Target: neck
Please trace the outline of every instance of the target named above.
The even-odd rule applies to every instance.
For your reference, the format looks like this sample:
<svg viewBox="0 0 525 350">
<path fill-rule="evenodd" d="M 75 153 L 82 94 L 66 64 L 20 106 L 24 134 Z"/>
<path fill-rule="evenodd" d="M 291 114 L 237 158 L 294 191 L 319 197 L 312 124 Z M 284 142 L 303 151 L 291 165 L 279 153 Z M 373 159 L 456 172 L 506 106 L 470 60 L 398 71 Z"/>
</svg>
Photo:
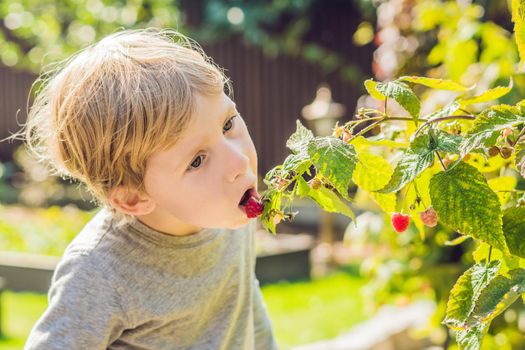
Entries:
<svg viewBox="0 0 525 350">
<path fill-rule="evenodd" d="M 146 225 L 153 229 L 163 233 L 172 235 L 177 236 L 186 236 L 190 235 L 195 234 L 202 230 L 203 228 L 191 225 L 183 222 L 172 216 L 166 216 L 160 215 L 154 211 L 152 213 L 145 215 L 137 216 L 137 219 Z"/>
</svg>

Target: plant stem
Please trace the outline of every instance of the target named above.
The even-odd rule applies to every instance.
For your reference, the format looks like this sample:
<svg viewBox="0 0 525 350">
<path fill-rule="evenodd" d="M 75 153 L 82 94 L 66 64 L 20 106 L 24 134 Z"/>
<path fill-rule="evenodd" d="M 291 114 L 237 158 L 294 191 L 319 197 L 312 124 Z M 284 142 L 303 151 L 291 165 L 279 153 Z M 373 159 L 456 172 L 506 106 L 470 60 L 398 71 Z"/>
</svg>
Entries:
<svg viewBox="0 0 525 350">
<path fill-rule="evenodd" d="M 355 138 L 365 133 L 373 128 L 388 118 L 384 117 L 380 117 L 382 118 L 375 121 L 375 122 L 371 124 L 364 128 L 354 135 L 353 135 L 349 141 L 349 142 Z"/>
<path fill-rule="evenodd" d="M 448 170 L 447 169 L 447 168 L 443 162 L 441 156 L 440 156 L 438 151 L 436 150 L 435 152 L 441 164 L 444 171 Z"/>
<path fill-rule="evenodd" d="M 413 180 L 414 187 L 417 197 L 421 198 L 421 201 L 424 207 L 427 208 L 427 207 L 424 201 L 423 200 L 423 199 L 418 190 L 416 182 L 416 179 Z"/>
<path fill-rule="evenodd" d="M 365 121 L 374 120 L 375 122 L 364 128 L 354 135 L 352 137 L 349 141 L 350 142 L 356 137 L 357 137 L 365 133 L 377 125 L 386 121 L 393 120 L 403 120 L 414 121 L 414 119 L 413 118 L 405 117 L 390 117 L 383 116 L 379 117 L 374 117 L 361 120 L 357 121 L 356 125 L 360 123 Z M 418 119 L 418 121 L 426 121 L 426 119 Z"/>
<path fill-rule="evenodd" d="M 456 116 L 448 116 L 440 117 L 428 120 L 424 123 L 414 132 L 414 136 L 412 137 L 416 137 L 419 132 L 425 127 L 433 123 L 446 120 L 453 119 L 469 119 L 471 120 L 476 118 L 476 116 L 470 115 L 458 115 Z"/>
<path fill-rule="evenodd" d="M 518 135 L 516 139 L 516 141 L 517 143 L 521 136 L 523 136 L 525 133 L 525 128 L 524 126 Z"/>
<path fill-rule="evenodd" d="M 443 345 L 443 349 L 446 350 L 450 349 L 449 348 L 450 343 L 451 339 L 450 331 L 446 325 L 444 326 L 446 333 L 446 337 L 445 341 Z"/>
<path fill-rule="evenodd" d="M 488 255 L 486 263 L 488 264 L 490 262 L 492 250 L 492 246 L 490 246 Z"/>
</svg>

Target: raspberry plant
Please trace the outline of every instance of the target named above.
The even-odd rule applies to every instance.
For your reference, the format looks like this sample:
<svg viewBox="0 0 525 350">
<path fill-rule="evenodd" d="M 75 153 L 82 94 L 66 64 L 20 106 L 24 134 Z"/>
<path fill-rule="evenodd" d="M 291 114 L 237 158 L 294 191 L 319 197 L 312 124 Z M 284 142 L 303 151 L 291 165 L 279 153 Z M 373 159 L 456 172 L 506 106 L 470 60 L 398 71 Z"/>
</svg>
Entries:
<svg viewBox="0 0 525 350">
<path fill-rule="evenodd" d="M 515 189 L 515 181 L 503 189 L 497 178 L 486 179 L 487 168 L 494 170 L 505 168 L 513 169 L 517 176 L 525 177 L 525 99 L 513 105 L 494 104 L 478 112 L 476 105 L 489 103 L 507 94 L 512 88 L 512 81 L 506 86 L 498 86 L 475 96 L 471 94 L 472 87 L 466 87 L 450 80 L 411 76 L 403 76 L 393 81 L 379 82 L 369 79 L 363 84 L 371 96 L 384 104 L 384 108 L 361 108 L 354 119 L 341 126 L 337 124 L 330 136 L 317 137 L 298 121 L 296 130 L 285 143 L 292 153 L 266 174 L 264 181 L 268 188 L 262 195 L 264 206 L 261 222 L 266 229 L 275 233 L 277 224 L 285 218 L 291 220 L 296 213 L 287 211 L 294 197 L 309 198 L 326 211 L 344 214 L 355 222 L 355 215 L 347 203 L 353 200 L 350 190 L 353 185 L 368 193 L 385 213 L 392 216 L 393 224 L 400 217 L 396 210 L 399 192 L 406 198 L 416 198 L 410 209 L 410 217 L 424 241 L 426 226 L 433 227 L 438 223 L 462 235 L 451 243 L 459 244 L 467 238 L 475 239 L 479 246 L 473 254 L 475 264 L 462 274 L 451 289 L 443 324 L 455 331 L 459 349 L 479 349 L 493 319 L 521 297 L 525 301 L 525 200 L 524 191 Z M 419 93 L 422 89 L 434 89 L 454 91 L 458 95 L 447 104 L 422 117 Z M 525 49 L 525 31 L 523 27 L 525 12 L 525 2 L 513 0 L 513 13 L 518 49 L 523 60 Z M 391 137 L 365 137 L 366 132 L 400 122 L 405 123 L 405 131 Z M 373 151 L 378 147 L 403 151 L 395 163 Z M 393 100 L 401 107 L 396 115 L 388 114 L 387 103 Z M 305 181 L 304 174 L 313 178 Z"/>
</svg>

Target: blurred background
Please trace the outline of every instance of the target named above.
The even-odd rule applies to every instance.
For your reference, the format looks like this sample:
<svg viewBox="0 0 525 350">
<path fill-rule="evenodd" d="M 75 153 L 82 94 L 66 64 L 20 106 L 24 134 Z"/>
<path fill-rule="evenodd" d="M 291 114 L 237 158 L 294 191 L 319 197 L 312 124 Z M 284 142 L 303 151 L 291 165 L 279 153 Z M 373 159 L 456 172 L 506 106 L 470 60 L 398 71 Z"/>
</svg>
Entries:
<svg viewBox="0 0 525 350">
<path fill-rule="evenodd" d="M 141 0 L 129 1 L 85 0 L 0 0 L 0 140 L 16 132 L 25 119 L 36 86 L 32 86 L 44 65 L 63 59 L 120 28 L 171 27 L 195 39 L 233 81 L 235 101 L 248 126 L 258 152 L 261 190 L 265 189 L 262 179 L 268 170 L 281 163 L 289 152 L 285 145 L 299 120 L 319 135 L 330 135 L 333 125 L 353 119 L 357 108 L 376 105 L 365 93 L 363 82 L 369 78 L 384 80 L 403 75 L 422 75 L 438 78 L 448 78 L 481 91 L 494 86 L 507 86 L 512 76 L 514 89 L 500 101 L 514 103 L 523 97 L 525 80 L 516 67 L 518 57 L 512 33 L 510 1 L 503 0 L 323 0 Z M 390 227 L 389 217 L 373 199 L 355 188 L 352 209 L 358 214 L 356 227 L 343 215 L 324 213 L 311 201 L 296 199 L 293 207 L 299 212 L 293 221 L 278 224 L 276 237 L 261 229 L 257 233 L 257 273 L 277 340 L 281 349 L 457 349 L 453 334 L 442 325 L 448 294 L 458 276 L 473 263 L 473 241 L 453 242 L 454 233 L 439 225 L 422 233 L 412 226 L 401 236 Z M 0 153 L 0 349 L 22 349 L 27 334 L 47 306 L 46 293 L 54 267 L 70 241 L 97 211 L 81 185 L 48 175 L 42 165 L 34 161 L 19 142 L 1 142 Z M 493 321 L 483 349 L 525 349 L 525 307 L 519 301 Z M 426 92 L 422 97 L 422 112 L 432 110 L 451 101 L 450 92 Z M 393 139 L 399 130 L 394 127 L 370 130 L 366 136 Z M 524 187 L 512 176 L 505 181 Z M 486 173 L 498 167 L 486 163 Z"/>
</svg>

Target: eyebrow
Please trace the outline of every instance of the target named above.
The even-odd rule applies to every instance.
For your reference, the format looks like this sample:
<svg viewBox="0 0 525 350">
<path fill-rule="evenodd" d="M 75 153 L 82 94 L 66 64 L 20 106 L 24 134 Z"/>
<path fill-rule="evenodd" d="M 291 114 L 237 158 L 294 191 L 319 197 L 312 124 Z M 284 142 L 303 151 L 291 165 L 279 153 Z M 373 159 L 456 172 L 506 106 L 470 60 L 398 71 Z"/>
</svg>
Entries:
<svg viewBox="0 0 525 350">
<path fill-rule="evenodd" d="M 203 148 L 203 144 L 199 144 L 199 145 L 192 148 L 190 152 L 187 152 L 183 158 L 183 160 L 177 167 L 177 169 L 179 169 L 185 165 L 188 160 L 196 154 L 200 150 Z M 232 118 L 232 113 L 236 112 L 236 104 L 233 102 L 229 104 L 229 107 L 223 118 L 221 118 L 222 123 L 221 124 L 221 129 L 223 125 L 231 116 Z"/>
</svg>

